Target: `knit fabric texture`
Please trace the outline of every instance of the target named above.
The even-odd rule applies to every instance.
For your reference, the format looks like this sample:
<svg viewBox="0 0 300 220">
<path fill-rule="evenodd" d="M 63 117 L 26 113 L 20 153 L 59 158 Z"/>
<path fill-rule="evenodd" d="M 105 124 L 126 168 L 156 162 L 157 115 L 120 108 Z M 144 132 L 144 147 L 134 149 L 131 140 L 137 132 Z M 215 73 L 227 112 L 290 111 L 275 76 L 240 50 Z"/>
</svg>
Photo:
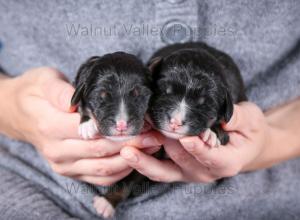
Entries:
<svg viewBox="0 0 300 220">
<path fill-rule="evenodd" d="M 123 51 L 134 54 L 146 62 L 154 51 L 165 45 L 177 42 L 203 41 L 229 54 L 240 68 L 246 86 L 248 98 L 265 110 L 300 96 L 300 0 L 270 0 L 256 1 L 246 0 L 242 1 L 226 0 L 213 1 L 179 0 L 150 1 L 142 0 L 112 0 L 108 1 L 100 0 L 55 1 L 38 0 L 10 1 L 0 0 L 0 67 L 10 75 L 17 76 L 29 69 L 40 66 L 50 66 L 59 69 L 72 81 L 80 64 L 91 56 L 117 51 Z M 145 184 L 144 193 L 121 204 L 117 209 L 116 218 L 121 219 L 249 219 L 300 219 L 300 198 L 299 188 L 300 182 L 300 159 L 295 159 L 269 169 L 243 174 L 211 184 L 178 183 L 168 184 L 163 183 L 150 187 Z M 104 192 L 107 188 L 94 186 L 58 175 L 52 171 L 47 163 L 30 144 L 16 141 L 0 136 L 0 215 L 2 219 L 99 219 L 92 204 L 92 199 L 100 191 Z"/>
</svg>

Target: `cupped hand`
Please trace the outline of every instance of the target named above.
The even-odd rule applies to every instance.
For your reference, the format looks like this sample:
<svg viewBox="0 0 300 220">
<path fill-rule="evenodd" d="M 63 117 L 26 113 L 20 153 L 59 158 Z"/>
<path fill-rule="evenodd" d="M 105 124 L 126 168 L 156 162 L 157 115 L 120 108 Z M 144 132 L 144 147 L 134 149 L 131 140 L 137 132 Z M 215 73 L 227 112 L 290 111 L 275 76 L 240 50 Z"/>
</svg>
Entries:
<svg viewBox="0 0 300 220">
<path fill-rule="evenodd" d="M 165 138 L 164 145 L 165 150 L 171 159 L 159 160 L 150 155 L 148 155 L 135 148 L 129 147 L 125 147 L 121 150 L 121 154 L 131 167 L 137 170 L 151 179 L 156 181 L 169 182 L 179 181 L 190 182 L 211 182 L 224 177 L 234 176 L 240 172 L 251 170 L 253 165 L 265 149 L 269 146 L 271 137 L 270 128 L 266 121 L 265 117 L 261 110 L 255 105 L 249 102 L 243 102 L 234 106 L 234 112 L 230 121 L 222 127 L 229 133 L 230 141 L 226 146 L 221 145 L 217 148 L 210 147 L 199 137 L 187 137 L 183 138 L 178 141 Z"/>
<path fill-rule="evenodd" d="M 143 148 L 144 153 L 149 154 L 156 152 L 159 148 L 160 144 L 153 132 L 151 132 L 141 135 L 127 143 L 120 142 L 118 143 L 102 138 L 94 140 L 82 140 L 77 133 L 80 117 L 78 113 L 68 113 L 71 98 L 74 92 L 74 88 L 68 83 L 63 74 L 52 68 L 43 67 L 29 70 L 21 76 L 7 80 L 4 85 L 8 88 L 4 90 L 8 98 L 6 102 L 4 123 L 6 129 L 5 134 L 13 138 L 24 141 L 29 142 L 35 146 L 38 151 L 49 163 L 52 169 L 59 174 L 71 177 L 94 184 L 101 185 L 111 185 L 126 176 L 133 170 L 119 154 L 121 148 L 125 145 L 134 146 L 138 148 Z"/>
</svg>

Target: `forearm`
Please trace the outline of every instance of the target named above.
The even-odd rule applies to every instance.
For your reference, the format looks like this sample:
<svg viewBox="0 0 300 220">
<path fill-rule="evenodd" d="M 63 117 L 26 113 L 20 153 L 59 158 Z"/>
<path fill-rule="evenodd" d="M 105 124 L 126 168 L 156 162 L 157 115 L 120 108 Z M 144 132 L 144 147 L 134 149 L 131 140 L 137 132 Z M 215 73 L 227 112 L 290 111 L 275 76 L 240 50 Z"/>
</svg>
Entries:
<svg viewBox="0 0 300 220">
<path fill-rule="evenodd" d="M 265 113 L 267 121 L 269 125 L 269 137 L 268 143 L 261 155 L 249 166 L 244 170 L 247 171 L 271 167 L 271 166 L 284 161 L 295 158 L 300 157 L 300 98 L 294 101 L 270 110 Z"/>
</svg>

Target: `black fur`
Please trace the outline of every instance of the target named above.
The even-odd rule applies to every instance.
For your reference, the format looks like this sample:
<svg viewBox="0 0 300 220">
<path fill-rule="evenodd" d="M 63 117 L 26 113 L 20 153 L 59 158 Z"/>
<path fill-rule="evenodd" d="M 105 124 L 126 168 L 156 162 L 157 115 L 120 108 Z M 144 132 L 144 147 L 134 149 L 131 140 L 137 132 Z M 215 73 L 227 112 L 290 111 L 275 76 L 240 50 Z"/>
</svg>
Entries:
<svg viewBox="0 0 300 220">
<path fill-rule="evenodd" d="M 176 104 L 185 97 L 185 100 L 188 106 L 188 110 L 184 124 L 188 127 L 188 131 L 184 134 L 190 136 L 198 135 L 206 129 L 211 128 L 215 131 L 222 144 L 226 144 L 229 140 L 229 136 L 224 132 L 220 125 L 222 121 L 228 122 L 232 116 L 233 110 L 233 103 L 237 103 L 241 101 L 247 100 L 244 90 L 244 85 L 238 68 L 230 56 L 203 43 L 186 43 L 182 44 L 176 44 L 165 47 L 159 50 L 153 55 L 148 64 L 149 68 L 152 72 L 154 93 L 150 101 L 149 114 L 156 128 L 163 129 L 163 122 L 170 119 L 170 114 L 176 106 Z"/>
</svg>

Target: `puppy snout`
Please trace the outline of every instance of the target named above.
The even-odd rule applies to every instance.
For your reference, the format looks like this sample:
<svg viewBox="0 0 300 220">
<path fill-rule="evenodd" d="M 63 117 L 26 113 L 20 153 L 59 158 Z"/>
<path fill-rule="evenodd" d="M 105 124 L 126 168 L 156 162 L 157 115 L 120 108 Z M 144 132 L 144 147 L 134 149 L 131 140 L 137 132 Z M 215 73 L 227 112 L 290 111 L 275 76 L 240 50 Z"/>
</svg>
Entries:
<svg viewBox="0 0 300 220">
<path fill-rule="evenodd" d="M 184 123 L 181 118 L 174 118 L 174 117 L 170 119 L 170 121 L 169 125 L 171 129 L 175 130 L 181 127 Z"/>
<path fill-rule="evenodd" d="M 116 130 L 120 132 L 125 131 L 127 130 L 128 126 L 126 121 L 124 120 L 120 120 L 116 122 Z"/>
</svg>

